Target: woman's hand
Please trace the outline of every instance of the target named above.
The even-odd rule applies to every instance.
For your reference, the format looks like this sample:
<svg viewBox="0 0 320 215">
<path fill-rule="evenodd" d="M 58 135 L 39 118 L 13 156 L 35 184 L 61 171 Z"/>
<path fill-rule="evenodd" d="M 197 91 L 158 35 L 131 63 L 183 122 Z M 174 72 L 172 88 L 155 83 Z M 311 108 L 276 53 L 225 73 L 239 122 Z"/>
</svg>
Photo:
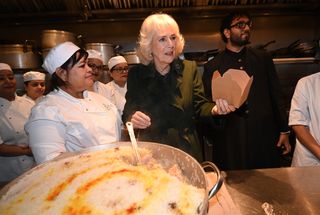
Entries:
<svg viewBox="0 0 320 215">
<path fill-rule="evenodd" d="M 150 126 L 151 125 L 151 121 L 150 117 L 143 113 L 139 111 L 137 111 L 132 115 L 131 119 L 131 123 L 132 123 L 134 128 L 143 129 L 144 129 Z"/>
<path fill-rule="evenodd" d="M 216 99 L 215 103 L 217 104 L 213 107 L 212 112 L 213 115 L 225 115 L 235 111 L 237 109 L 233 106 L 228 104 L 228 102 L 224 99 Z"/>
</svg>

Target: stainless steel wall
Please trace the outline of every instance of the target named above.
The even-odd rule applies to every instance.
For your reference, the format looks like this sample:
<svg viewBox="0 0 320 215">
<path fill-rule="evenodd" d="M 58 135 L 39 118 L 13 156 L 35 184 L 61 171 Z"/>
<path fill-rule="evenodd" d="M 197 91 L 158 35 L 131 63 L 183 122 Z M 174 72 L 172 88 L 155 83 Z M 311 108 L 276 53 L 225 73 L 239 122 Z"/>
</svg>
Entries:
<svg viewBox="0 0 320 215">
<path fill-rule="evenodd" d="M 36 41 L 38 45 L 41 45 L 41 31 L 45 29 L 56 29 L 69 31 L 83 35 L 84 42 L 105 42 L 115 44 L 119 44 L 126 50 L 130 50 L 134 49 L 142 19 L 134 20 L 129 20 L 118 21 L 102 20 L 98 21 L 73 23 L 68 22 L 64 23 L 39 23 L 36 25 L 18 26 L 0 26 L 1 35 L 0 36 L 0 41 L 14 43 L 22 43 L 27 39 Z M 310 14 L 302 15 L 289 15 L 291 14 L 277 15 L 259 14 L 253 16 L 254 21 L 253 26 L 252 41 L 252 45 L 263 44 L 273 39 L 277 41 L 267 49 L 273 49 L 285 46 L 296 39 L 307 40 L 311 40 L 320 38 L 319 23 L 320 18 Z M 182 18 L 177 17 L 176 19 L 180 26 L 182 34 L 186 37 L 186 44 L 185 51 L 202 51 L 217 48 L 223 48 L 224 45 L 220 38 L 219 31 L 221 16 L 207 18 L 203 17 L 199 18 L 186 17 Z"/>
<path fill-rule="evenodd" d="M 123 47 L 123 51 L 134 50 L 142 19 L 128 19 L 123 21 L 115 20 L 99 20 L 87 22 L 59 22 L 50 24 L 46 23 L 31 24 L 23 26 L 18 25 L 12 26 L 6 26 L 0 25 L 0 42 L 17 43 L 23 43 L 26 39 L 35 41 L 40 47 L 41 43 L 41 31 L 45 29 L 56 29 L 70 31 L 76 34 L 82 34 L 84 42 L 105 42 L 115 44 L 119 44 Z M 277 41 L 266 48 L 270 51 L 278 48 L 287 46 L 294 41 L 298 39 L 304 41 L 308 41 L 320 38 L 320 16 L 312 14 L 277 14 L 257 13 L 253 15 L 253 26 L 251 40 L 253 46 L 266 43 L 272 40 Z M 210 17 L 175 17 L 186 40 L 185 52 L 196 51 L 204 51 L 217 48 L 224 49 L 224 44 L 221 40 L 219 32 L 219 28 L 221 16 L 212 16 Z M 290 85 L 290 90 L 287 97 L 287 101 L 292 94 L 292 90 L 296 83 L 297 77 L 302 76 L 319 71 L 319 67 L 313 64 L 290 65 L 292 64 L 277 66 L 277 69 L 282 79 L 282 83 L 286 83 Z M 293 77 L 294 81 L 291 80 L 287 77 Z"/>
</svg>

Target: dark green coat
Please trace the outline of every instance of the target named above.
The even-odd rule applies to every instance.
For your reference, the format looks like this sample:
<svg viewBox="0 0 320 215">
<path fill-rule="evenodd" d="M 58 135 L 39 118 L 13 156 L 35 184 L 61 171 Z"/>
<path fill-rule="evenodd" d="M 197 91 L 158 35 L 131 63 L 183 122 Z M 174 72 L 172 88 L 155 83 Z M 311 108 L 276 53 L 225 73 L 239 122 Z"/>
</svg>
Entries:
<svg viewBox="0 0 320 215">
<path fill-rule="evenodd" d="M 199 118 L 210 118 L 213 105 L 205 97 L 201 76 L 197 71 L 196 62 L 176 60 L 171 64 L 171 69 L 169 73 L 163 76 L 156 71 L 153 62 L 147 66 L 140 64 L 130 69 L 128 77 L 127 85 L 126 102 L 123 113 L 123 123 L 127 122 L 135 111 L 140 111 L 148 115 L 151 119 L 151 127 L 139 131 L 139 140 L 144 141 L 152 141 L 170 145 L 179 148 L 193 156 L 200 161 L 202 160 L 202 153 L 196 129 L 196 123 Z"/>
</svg>

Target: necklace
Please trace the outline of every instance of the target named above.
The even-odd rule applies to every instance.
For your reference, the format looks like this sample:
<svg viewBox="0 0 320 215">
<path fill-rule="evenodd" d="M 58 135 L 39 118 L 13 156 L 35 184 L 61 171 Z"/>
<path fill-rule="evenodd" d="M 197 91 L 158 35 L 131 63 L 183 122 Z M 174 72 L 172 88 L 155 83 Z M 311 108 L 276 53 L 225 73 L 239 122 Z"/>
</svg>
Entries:
<svg viewBox="0 0 320 215">
<path fill-rule="evenodd" d="M 160 74 L 164 76 L 165 75 L 170 71 L 170 65 L 169 64 L 167 65 L 162 69 L 158 70 L 156 66 L 156 69 Z"/>
</svg>

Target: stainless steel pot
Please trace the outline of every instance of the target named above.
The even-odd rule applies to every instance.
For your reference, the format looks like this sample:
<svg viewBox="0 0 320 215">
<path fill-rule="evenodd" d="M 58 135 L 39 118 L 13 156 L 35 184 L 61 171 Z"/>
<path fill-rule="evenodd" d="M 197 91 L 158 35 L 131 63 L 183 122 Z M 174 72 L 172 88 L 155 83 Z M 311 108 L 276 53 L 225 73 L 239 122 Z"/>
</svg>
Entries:
<svg viewBox="0 0 320 215">
<path fill-rule="evenodd" d="M 115 56 L 115 45 L 107 43 L 87 43 L 85 44 L 85 48 L 86 50 L 91 49 L 93 49 L 98 51 L 102 54 L 103 62 L 104 65 L 107 65 L 108 61 L 111 57 Z"/>
<path fill-rule="evenodd" d="M 32 45 L 22 44 L 9 44 L 5 45 L 0 45 L 0 62 L 3 62 L 8 64 L 14 69 L 28 69 L 41 68 L 42 62 L 42 58 L 40 54 L 35 51 L 33 51 L 33 47 Z"/>
<path fill-rule="evenodd" d="M 157 160 L 165 169 L 169 169 L 174 165 L 178 165 L 183 175 L 187 180 L 187 182 L 199 188 L 206 190 L 203 196 L 203 200 L 198 207 L 199 213 L 203 215 L 207 214 L 208 208 L 208 200 L 216 194 L 222 185 L 223 181 L 220 175 L 220 171 L 214 164 L 210 162 L 206 162 L 201 165 L 192 157 L 179 149 L 166 145 L 157 143 L 149 142 L 139 142 L 138 145 L 139 147 L 148 149 L 153 153 L 153 158 Z M 114 142 L 116 143 L 105 145 L 101 145 L 88 148 L 81 151 L 71 153 L 67 152 L 51 161 L 42 164 L 25 173 L 21 176 L 11 182 L 3 188 L 0 192 L 0 196 L 1 196 L 8 192 L 12 186 L 20 181 L 23 181 L 23 178 L 31 174 L 32 171 L 36 171 L 42 168 L 45 168 L 49 162 L 54 162 L 58 160 L 76 156 L 80 154 L 86 153 L 98 150 L 109 149 L 121 146 L 127 146 L 132 144 L 129 142 Z M 204 168 L 209 168 L 217 174 L 217 180 L 214 186 L 209 190 L 207 188 L 208 186 L 205 173 Z"/>
<path fill-rule="evenodd" d="M 50 49 L 61 43 L 68 41 L 73 42 L 73 43 L 78 45 L 78 41 L 76 35 L 72 33 L 67 31 L 57 30 L 43 30 L 42 33 L 41 45 L 42 49 Z"/>
<path fill-rule="evenodd" d="M 223 184 L 223 180 L 220 174 L 220 172 L 217 166 L 211 162 L 207 161 L 201 164 L 198 163 L 193 157 L 181 150 L 177 148 L 171 146 L 158 143 L 150 142 L 138 142 L 139 147 L 148 149 L 152 152 L 153 156 L 165 169 L 168 169 L 175 165 L 176 163 L 181 170 L 183 176 L 189 181 L 187 182 L 197 187 L 205 189 L 207 194 L 204 195 L 202 204 L 199 207 L 200 214 L 207 215 L 208 207 L 208 200 L 212 198 L 219 190 Z M 99 150 L 108 148 L 112 148 L 125 145 L 126 146 L 132 144 L 129 142 L 115 142 L 114 145 L 101 145 L 88 148 L 78 153 L 82 153 L 95 150 Z M 204 169 L 211 170 L 216 174 L 217 178 L 216 182 L 210 190 L 208 190 L 208 186 Z"/>
<path fill-rule="evenodd" d="M 42 49 L 42 56 L 44 60 L 45 58 L 51 49 L 52 48 L 48 48 L 46 49 Z"/>
<path fill-rule="evenodd" d="M 134 64 L 139 64 L 140 62 L 139 58 L 136 53 L 135 51 L 128 51 L 130 52 L 126 52 L 122 53 L 123 56 L 126 60 L 129 65 Z"/>
</svg>

